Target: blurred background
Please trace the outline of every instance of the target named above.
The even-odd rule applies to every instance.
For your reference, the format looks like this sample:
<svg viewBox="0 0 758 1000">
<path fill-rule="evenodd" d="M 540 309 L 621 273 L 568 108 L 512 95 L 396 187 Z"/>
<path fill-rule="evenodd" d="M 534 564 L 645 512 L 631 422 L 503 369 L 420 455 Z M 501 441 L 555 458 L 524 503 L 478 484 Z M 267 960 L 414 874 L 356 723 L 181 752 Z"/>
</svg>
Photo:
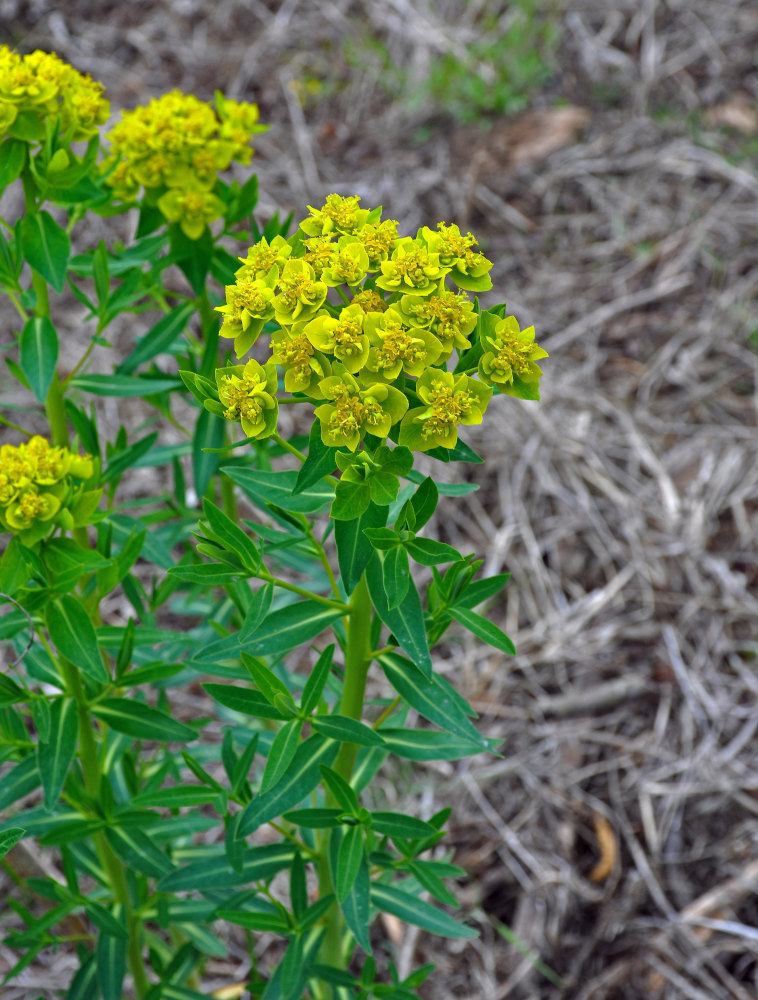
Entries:
<svg viewBox="0 0 758 1000">
<path fill-rule="evenodd" d="M 329 193 L 356 194 L 409 232 L 442 219 L 472 231 L 495 264 L 485 306 L 503 301 L 549 352 L 540 404 L 497 397 L 483 425 L 466 436 L 487 462 L 454 470 L 481 488 L 466 498 L 444 500 L 434 527 L 440 537 L 484 557 L 486 574 L 509 571 L 513 580 L 489 613 L 514 639 L 519 655 L 509 658 L 464 642 L 450 648 L 437 665 L 475 705 L 484 734 L 503 738 L 502 758 L 470 758 L 455 766 L 433 762 L 384 779 L 384 801 L 427 813 L 454 804 L 449 844 L 472 878 L 459 886 L 465 913 L 482 931 L 477 942 L 444 942 L 388 923 L 383 930 L 402 972 L 425 960 L 439 965 L 421 993 L 436 1000 L 753 999 L 758 993 L 758 694 L 756 382 L 758 319 L 758 7 L 752 0 L 158 0 L 140 2 L 0 0 L 0 40 L 24 51 L 48 48 L 105 83 L 114 114 L 177 87 L 209 100 L 215 91 L 257 103 L 271 130 L 259 136 L 252 165 L 260 180 L 259 222 L 294 211 L 296 222 Z M 56 970 L 39 958 L 18 997 L 54 996 Z M 245 950 L 231 940 L 229 958 L 208 967 L 219 983 L 246 976 Z M 144 329 L 129 329 L 115 348 L 126 353 Z"/>
</svg>

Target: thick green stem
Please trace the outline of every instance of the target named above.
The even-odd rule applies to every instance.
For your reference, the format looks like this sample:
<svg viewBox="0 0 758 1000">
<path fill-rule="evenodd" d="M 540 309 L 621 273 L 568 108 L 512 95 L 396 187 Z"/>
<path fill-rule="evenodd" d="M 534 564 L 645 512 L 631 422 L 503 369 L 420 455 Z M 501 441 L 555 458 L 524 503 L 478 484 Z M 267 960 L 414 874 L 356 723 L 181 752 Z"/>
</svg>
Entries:
<svg viewBox="0 0 758 1000">
<path fill-rule="evenodd" d="M 49 387 L 45 403 L 45 409 L 54 445 L 68 447 L 69 443 L 69 436 L 68 423 L 65 410 L 63 389 L 57 372 L 56 372 Z"/>
<path fill-rule="evenodd" d="M 367 676 L 371 658 L 371 627 L 373 610 L 365 578 L 362 576 L 351 597 L 351 609 L 347 630 L 347 644 L 345 654 L 345 672 L 342 696 L 339 709 L 341 714 L 357 720 L 362 716 Z M 335 902 L 327 915 L 327 932 L 321 947 L 321 961 L 340 969 L 344 968 L 343 944 L 345 925 L 339 905 Z M 328 859 L 330 831 L 325 831 L 321 846 L 321 855 L 319 865 L 319 878 L 320 894 L 325 895 L 334 891 Z M 349 783 L 352 775 L 357 748 L 354 744 L 343 744 L 334 765 L 335 770 Z M 327 1000 L 334 996 L 334 991 L 328 987 Z"/>
<path fill-rule="evenodd" d="M 102 831 L 97 831 L 93 838 L 98 857 L 115 898 L 123 905 L 126 915 L 129 934 L 128 959 L 135 986 L 137 1000 L 144 998 L 150 988 L 142 956 L 141 939 L 142 930 L 141 923 L 134 913 L 123 865 L 114 852 Z M 86 791 L 95 801 L 100 797 L 101 773 L 97 746 L 85 691 L 77 668 L 62 657 L 59 662 L 68 693 L 73 697 L 77 705 L 80 756 Z"/>
</svg>

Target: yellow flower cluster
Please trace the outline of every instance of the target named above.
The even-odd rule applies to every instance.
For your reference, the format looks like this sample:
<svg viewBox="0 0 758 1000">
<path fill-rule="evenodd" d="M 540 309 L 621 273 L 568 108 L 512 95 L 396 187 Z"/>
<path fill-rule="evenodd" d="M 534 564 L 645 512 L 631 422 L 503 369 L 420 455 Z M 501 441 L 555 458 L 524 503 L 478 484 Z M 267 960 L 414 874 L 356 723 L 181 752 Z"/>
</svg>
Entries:
<svg viewBox="0 0 758 1000">
<path fill-rule="evenodd" d="M 43 119 L 59 116 L 62 132 L 70 132 L 71 141 L 87 139 L 96 134 L 98 126 L 108 119 L 109 103 L 103 96 L 103 86 L 88 75 L 80 73 L 53 53 L 48 53 L 38 50 L 23 56 L 5 45 L 0 45 L 0 136 L 10 132 L 21 138 L 38 140 L 44 137 Z"/>
<path fill-rule="evenodd" d="M 122 118 L 106 135 L 110 148 L 101 168 L 116 195 L 126 201 L 135 201 L 142 187 L 146 190 L 167 220 L 178 223 L 189 238 L 198 239 L 207 223 L 223 215 L 223 203 L 213 192 L 218 173 L 229 168 L 231 161 L 248 164 L 253 152 L 250 143 L 252 135 L 268 128 L 258 124 L 258 109 L 256 105 L 227 99 L 218 91 L 215 97 L 215 106 L 175 90 L 145 105 L 122 113 Z"/>
<path fill-rule="evenodd" d="M 224 316 L 220 335 L 234 339 L 235 355 L 241 359 L 251 348 L 268 322 L 272 325 L 271 356 L 264 367 L 251 360 L 244 366 L 217 370 L 220 397 L 234 378 L 235 406 L 223 410 L 228 419 L 240 419 L 248 436 L 263 437 L 275 431 L 271 379 L 276 366 L 283 371 L 285 390 L 314 400 L 324 444 L 356 450 L 366 433 L 383 440 L 398 423 L 398 443 L 417 451 L 456 446 L 459 425 L 479 423 L 494 390 L 535 399 L 540 370 L 533 360 L 547 355 L 533 343 L 534 330 L 521 331 L 513 316 L 501 321 L 491 314 L 472 354 L 472 366 L 456 373 L 447 370 L 454 351 L 460 356 L 472 348 L 471 338 L 480 320 L 468 292 L 491 289 L 490 261 L 478 251 L 475 237 L 441 221 L 435 230 L 423 226 L 414 238 L 399 235 L 397 221 L 381 219 L 381 210 L 360 209 L 359 198 L 331 194 L 321 208 L 312 208 L 294 238 L 262 239 L 249 250 L 226 293 L 225 304 L 216 308 Z M 245 418 L 241 395 L 248 391 L 257 422 Z M 259 397 L 265 382 L 267 401 L 264 421 Z"/>
<path fill-rule="evenodd" d="M 6 445 L 0 446 L 0 526 L 13 533 L 24 533 L 35 529 L 39 538 L 52 526 L 44 524 L 52 521 L 65 505 L 70 490 L 71 478 L 87 479 L 93 474 L 93 462 L 89 456 L 80 456 L 63 447 L 54 446 L 39 435 L 18 446 Z"/>
</svg>

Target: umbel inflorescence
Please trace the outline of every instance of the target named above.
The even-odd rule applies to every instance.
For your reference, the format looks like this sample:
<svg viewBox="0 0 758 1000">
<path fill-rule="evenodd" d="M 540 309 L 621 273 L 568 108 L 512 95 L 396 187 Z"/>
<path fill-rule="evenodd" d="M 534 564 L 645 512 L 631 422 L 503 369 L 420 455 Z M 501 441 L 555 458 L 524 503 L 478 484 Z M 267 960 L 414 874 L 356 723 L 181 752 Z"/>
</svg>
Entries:
<svg viewBox="0 0 758 1000">
<path fill-rule="evenodd" d="M 97 132 L 98 126 L 108 119 L 109 103 L 103 96 L 103 85 L 80 73 L 53 53 L 48 53 L 38 50 L 23 56 L 3 44 L 0 48 L 0 136 L 7 135 L 28 141 L 41 140 L 45 135 L 45 120 L 58 117 L 62 132 L 70 132 L 70 139 L 75 141 L 92 138 Z"/>
<path fill-rule="evenodd" d="M 293 238 L 262 239 L 249 249 L 233 285 L 227 286 L 221 336 L 233 338 L 236 357 L 242 360 L 265 331 L 270 333 L 270 357 L 216 370 L 217 401 L 207 400 L 207 407 L 240 424 L 247 437 L 263 438 L 276 431 L 280 374 L 286 392 L 315 403 L 323 444 L 356 450 L 367 434 L 381 440 L 392 435 L 399 444 L 416 451 L 456 447 L 459 425 L 480 423 L 493 391 L 528 399 L 538 399 L 541 371 L 536 362 L 548 354 L 534 342 L 534 327 L 522 330 L 514 317 L 481 312 L 468 293 L 491 289 L 490 262 L 478 249 L 475 237 L 443 222 L 420 229 L 415 237 L 399 235 L 397 221 L 381 219 L 381 209 L 361 209 L 358 197 L 331 194 L 321 208 L 312 208 Z"/>
<path fill-rule="evenodd" d="M 224 210 L 224 203 L 213 190 L 220 172 L 228 169 L 233 160 L 247 166 L 253 153 L 250 142 L 254 134 L 269 127 L 258 124 L 258 107 L 254 104 L 227 99 L 218 91 L 215 96 L 215 106 L 175 90 L 123 114 L 121 120 L 105 135 L 110 150 L 100 166 L 116 196 L 126 201 L 135 201 L 143 187 L 149 203 L 155 204 L 169 222 L 178 222 L 187 237 L 197 240 L 207 224 L 220 217 Z"/>
<path fill-rule="evenodd" d="M 93 475 L 93 459 L 88 455 L 81 456 L 65 447 L 52 445 L 42 436 L 32 436 L 29 441 L 16 446 L 8 444 L 0 446 L 0 528 L 19 535 L 26 544 L 31 544 L 48 534 L 57 525 L 70 529 L 87 522 L 97 506 L 102 490 L 85 490 L 83 483 Z"/>
</svg>

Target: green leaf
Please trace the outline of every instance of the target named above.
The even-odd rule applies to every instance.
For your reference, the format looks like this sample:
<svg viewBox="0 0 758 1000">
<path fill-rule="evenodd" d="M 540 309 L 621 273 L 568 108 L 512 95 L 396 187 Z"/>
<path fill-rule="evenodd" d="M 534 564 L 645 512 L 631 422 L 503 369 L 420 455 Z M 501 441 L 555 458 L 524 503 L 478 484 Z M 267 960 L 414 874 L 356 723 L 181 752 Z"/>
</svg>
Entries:
<svg viewBox="0 0 758 1000">
<path fill-rule="evenodd" d="M 128 868 L 132 868 L 146 875 L 159 878 L 174 868 L 168 858 L 147 833 L 135 826 L 113 826 L 109 824 L 105 829 L 105 834 L 111 846 L 118 857 Z"/>
<path fill-rule="evenodd" d="M 335 609 L 316 601 L 305 599 L 295 604 L 288 605 L 269 614 L 256 631 L 253 637 L 244 643 L 244 651 L 254 656 L 265 655 L 280 655 L 311 640 L 344 614 L 341 610 Z M 237 642 L 223 645 L 215 644 L 197 658 L 200 662 L 217 657 L 219 648 L 239 648 L 237 637 L 232 637 Z"/>
<path fill-rule="evenodd" d="M 76 702 L 70 698 L 54 698 L 50 708 L 50 729 L 47 742 L 40 741 L 37 749 L 38 765 L 44 792 L 44 807 L 51 812 L 58 799 L 70 766 L 75 756 L 78 731 L 78 716 Z"/>
<path fill-rule="evenodd" d="M 207 225 L 198 239 L 192 239 L 185 235 L 178 223 L 173 223 L 168 226 L 170 239 L 170 257 L 177 265 L 184 274 L 196 295 L 200 295 L 204 292 L 206 278 L 209 271 L 214 247 L 212 235 Z"/>
<path fill-rule="evenodd" d="M 316 715 L 310 720 L 313 730 L 339 742 L 368 746 L 383 746 L 383 740 L 380 734 L 359 721 L 340 715 L 334 714 L 332 715 Z"/>
<path fill-rule="evenodd" d="M 107 683 L 110 678 L 103 663 L 94 627 L 86 610 L 77 598 L 69 593 L 48 603 L 45 612 L 46 625 L 51 638 L 59 653 L 98 682 Z"/>
<path fill-rule="evenodd" d="M 227 225 L 231 226 L 252 214 L 258 200 L 258 176 L 252 173 L 248 179 L 241 187 L 227 209 L 226 218 Z"/>
<path fill-rule="evenodd" d="M 301 701 L 301 712 L 308 715 L 317 707 L 330 673 L 335 645 L 332 643 L 322 651 L 304 686 Z"/>
<path fill-rule="evenodd" d="M 336 468 L 336 461 L 335 456 L 338 449 L 329 447 L 323 443 L 321 436 L 320 423 L 314 420 L 309 435 L 308 453 L 305 461 L 298 472 L 293 493 L 298 494 L 316 483 L 325 476 L 331 474 Z"/>
<path fill-rule="evenodd" d="M 21 247 L 24 258 L 58 293 L 63 292 L 70 253 L 70 239 L 65 230 L 61 228 L 46 210 L 24 215 L 20 224 Z"/>
<path fill-rule="evenodd" d="M 186 742 L 198 738 L 194 729 L 174 719 L 165 712 L 142 703 L 123 698 L 105 698 L 91 706 L 90 712 L 114 730 L 137 739 Z"/>
<path fill-rule="evenodd" d="M 127 940 L 107 934 L 98 934 L 95 949 L 97 969 L 97 977 L 103 1000 L 121 1000 L 123 983 L 126 967 Z"/>
<path fill-rule="evenodd" d="M 481 753 L 483 748 L 480 744 L 438 730 L 389 728 L 382 727 L 379 731 L 385 741 L 386 748 L 395 755 L 406 759 L 422 761 L 427 760 L 454 760 Z M 493 741 L 494 746 L 498 746 L 501 741 Z"/>
<path fill-rule="evenodd" d="M 360 810 L 359 800 L 355 792 L 346 779 L 337 772 L 327 765 L 322 765 L 321 772 L 323 780 L 336 801 L 347 812 L 357 816 Z"/>
<path fill-rule="evenodd" d="M 240 526 L 206 497 L 203 501 L 203 508 L 205 516 L 212 531 L 230 552 L 237 554 L 241 559 L 244 565 L 253 573 L 257 572 L 261 561 L 259 552 L 254 542 Z"/>
<path fill-rule="evenodd" d="M 337 864 L 335 892 L 339 902 L 343 903 L 349 895 L 365 856 L 362 826 L 356 825 L 345 830 L 339 850 Z"/>
<path fill-rule="evenodd" d="M 100 307 L 102 308 L 106 305 L 109 290 L 110 280 L 108 257 L 108 251 L 105 243 L 101 238 L 93 255 L 93 277 L 97 299 Z"/>
<path fill-rule="evenodd" d="M 21 139 L 7 138 L 0 146 L 0 192 L 16 180 L 20 175 L 26 159 L 27 143 Z"/>
<path fill-rule="evenodd" d="M 241 658 L 244 666 L 263 695 L 269 703 L 276 707 L 283 704 L 295 714 L 295 704 L 287 686 L 262 660 L 243 652 Z"/>
<path fill-rule="evenodd" d="M 496 625 L 484 617 L 471 610 L 457 606 L 449 608 L 450 613 L 458 622 L 484 642 L 508 654 L 515 654 L 515 647 L 509 637 Z"/>
<path fill-rule="evenodd" d="M 429 892 L 439 901 L 451 906 L 458 906 L 458 901 L 454 894 L 445 886 L 440 877 L 427 867 L 425 862 L 414 860 L 407 863 L 407 870 L 413 875 L 423 888 Z"/>
<path fill-rule="evenodd" d="M 254 636 L 257 630 L 268 614 L 273 599 L 274 587 L 273 583 L 268 583 L 254 592 L 251 599 L 243 622 L 239 632 L 239 642 L 243 645 Z"/>
<path fill-rule="evenodd" d="M 285 934 L 290 930 L 289 924 L 273 907 L 271 911 L 262 912 L 250 909 L 246 910 L 222 909 L 216 910 L 215 919 L 222 919 L 247 929 L 262 932 L 271 932 Z"/>
<path fill-rule="evenodd" d="M 511 576 L 508 572 L 472 582 L 466 588 L 456 599 L 456 606 L 460 608 L 472 608 L 499 593 L 506 585 Z"/>
<path fill-rule="evenodd" d="M 413 839 L 426 838 L 433 835 L 437 832 L 432 825 L 412 816 L 408 816 L 398 813 L 381 811 L 371 813 L 371 828 L 377 832 L 392 837 L 397 837 Z"/>
<path fill-rule="evenodd" d="M 204 449 L 220 448 L 224 443 L 227 423 L 224 418 L 218 416 L 204 409 L 198 417 L 192 443 L 194 485 L 197 496 L 203 497 L 211 480 L 218 468 L 220 457 L 218 453 Z"/>
<path fill-rule="evenodd" d="M 207 586 L 219 585 L 236 581 L 245 576 L 243 569 L 233 569 L 222 563 L 203 563 L 201 564 L 182 565 L 171 567 L 168 571 L 169 575 L 183 581 L 203 584 Z"/>
<path fill-rule="evenodd" d="M 377 613 L 386 626 L 391 630 L 398 642 L 412 658 L 417 667 L 427 675 L 431 675 L 432 666 L 420 597 L 414 583 L 410 581 L 405 600 L 400 607 L 390 608 L 384 587 L 383 572 L 379 554 L 375 553 L 366 567 L 366 578 L 372 602 Z"/>
<path fill-rule="evenodd" d="M 219 791 L 204 785 L 180 785 L 138 794 L 130 800 L 133 806 L 146 808 L 153 807 L 167 808 L 194 807 L 216 801 L 219 796 Z"/>
<path fill-rule="evenodd" d="M 269 751 L 260 786 L 260 795 L 264 794 L 276 786 L 285 775 L 288 768 L 292 762 L 300 742 L 300 737 L 303 726 L 302 720 L 293 719 L 283 725 L 273 740 Z"/>
<path fill-rule="evenodd" d="M 318 735 L 312 735 L 298 747 L 286 774 L 276 787 L 265 793 L 259 795 L 245 808 L 241 825 L 241 833 L 246 836 L 266 822 L 299 804 L 320 782 L 320 766 L 332 763 L 338 753 L 339 745 Z"/>
<path fill-rule="evenodd" d="M 44 402 L 55 373 L 59 350 L 58 335 L 49 317 L 31 317 L 25 324 L 20 336 L 19 347 L 19 362 L 31 388 L 38 400 Z"/>
<path fill-rule="evenodd" d="M 274 708 L 264 696 L 258 692 L 234 685 L 213 683 L 206 683 L 202 685 L 204 689 L 213 699 L 226 707 L 238 712 L 258 718 L 268 718 L 282 720 L 286 718 L 278 709 Z"/>
<path fill-rule="evenodd" d="M 395 653 L 387 653 L 377 658 L 388 680 L 393 687 L 422 717 L 461 738 L 477 744 L 484 749 L 488 748 L 487 741 L 478 733 L 460 704 L 434 675 L 427 676 L 411 661 Z"/>
<path fill-rule="evenodd" d="M 355 879 L 348 895 L 340 904 L 347 925 L 359 945 L 367 954 L 371 954 L 372 950 L 369 932 L 370 920 L 370 889 L 371 885 L 369 867 L 365 856 L 362 860 Z"/>
<path fill-rule="evenodd" d="M 69 384 L 73 388 L 99 396 L 110 397 L 145 397 L 171 391 L 176 391 L 182 384 L 177 378 L 125 375 L 112 374 L 108 375 L 87 374 L 74 377 Z"/>
<path fill-rule="evenodd" d="M 292 512 L 314 513 L 323 510 L 332 500 L 335 488 L 322 479 L 313 486 L 293 495 L 298 473 L 292 470 L 282 471 L 255 470 L 230 466 L 220 470 L 229 476 L 260 509 L 267 510 L 269 503 L 273 503 L 284 510 Z"/>
<path fill-rule="evenodd" d="M 389 610 L 397 608 L 405 601 L 411 581 L 408 554 L 403 546 L 397 546 L 384 553 L 381 559 L 383 584 Z"/>
<path fill-rule="evenodd" d="M 283 813 L 283 819 L 296 825 L 309 829 L 323 829 L 341 827 L 343 810 L 334 808 L 306 808 Z"/>
<path fill-rule="evenodd" d="M 120 478 L 127 469 L 135 465 L 138 460 L 149 451 L 157 439 L 159 432 L 152 432 L 129 446 L 114 453 L 109 456 L 107 465 L 101 477 L 103 483 L 111 482 Z"/>
<path fill-rule="evenodd" d="M 417 563 L 428 566 L 437 566 L 446 562 L 457 561 L 462 558 L 461 554 L 453 547 L 445 543 L 432 539 L 419 537 L 408 540 L 405 544 L 407 552 Z"/>
<path fill-rule="evenodd" d="M 298 924 L 308 906 L 308 901 L 305 866 L 301 852 L 296 852 L 290 874 L 290 898 L 293 915 Z"/>
<path fill-rule="evenodd" d="M 10 805 L 14 804 L 39 787 L 41 783 L 36 754 L 31 753 L 21 762 L 4 775 L 0 787 L 0 815 Z"/>
<path fill-rule="evenodd" d="M 457 461 L 466 462 L 476 464 L 481 464 L 483 460 L 472 448 L 459 439 L 456 445 L 453 449 L 449 449 L 442 447 L 437 447 L 426 452 L 427 455 L 447 463 Z"/>
<path fill-rule="evenodd" d="M 346 593 L 351 595 L 373 553 L 372 545 L 365 533 L 366 529 L 382 528 L 386 524 L 389 508 L 370 503 L 365 511 L 359 518 L 348 521 L 334 521 L 334 531 L 339 568 Z"/>
<path fill-rule="evenodd" d="M 395 916 L 404 921 L 418 926 L 440 936 L 450 938 L 472 938 L 478 936 L 478 932 L 473 928 L 465 926 L 444 912 L 393 885 L 374 883 L 371 888 L 371 900 L 378 908 Z"/>
<path fill-rule="evenodd" d="M 158 891 L 171 893 L 193 890 L 208 892 L 253 882 L 268 880 L 280 871 L 291 865 L 295 852 L 293 845 L 281 843 L 253 847 L 245 852 L 242 870 L 236 873 L 230 866 L 225 853 L 214 857 L 205 857 L 182 868 L 174 871 L 161 878 L 157 885 Z"/>
<path fill-rule="evenodd" d="M 357 482 L 341 479 L 337 484 L 334 499 L 330 511 L 330 517 L 336 521 L 350 521 L 360 517 L 367 510 L 372 498 L 371 488 L 368 481 Z"/>
<path fill-rule="evenodd" d="M 0 832 L 0 858 L 4 857 L 23 837 L 26 831 L 22 828 L 16 827 L 10 827 Z"/>
<path fill-rule="evenodd" d="M 427 523 L 436 510 L 438 499 L 438 489 L 434 480 L 430 477 L 426 477 L 418 487 L 411 500 L 415 516 L 415 526 L 414 530 L 418 531 Z"/>
<path fill-rule="evenodd" d="M 168 351 L 186 328 L 188 322 L 194 311 L 194 303 L 188 302 L 173 309 L 165 315 L 145 334 L 139 339 L 131 352 L 115 369 L 116 373 L 120 375 L 127 375 L 132 373 L 142 364 L 153 359 L 158 355 Z"/>
</svg>

